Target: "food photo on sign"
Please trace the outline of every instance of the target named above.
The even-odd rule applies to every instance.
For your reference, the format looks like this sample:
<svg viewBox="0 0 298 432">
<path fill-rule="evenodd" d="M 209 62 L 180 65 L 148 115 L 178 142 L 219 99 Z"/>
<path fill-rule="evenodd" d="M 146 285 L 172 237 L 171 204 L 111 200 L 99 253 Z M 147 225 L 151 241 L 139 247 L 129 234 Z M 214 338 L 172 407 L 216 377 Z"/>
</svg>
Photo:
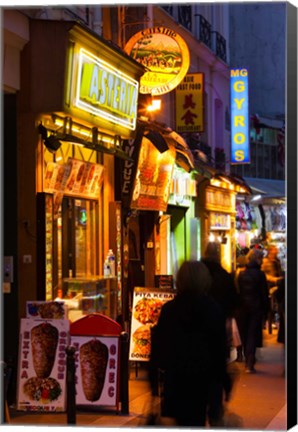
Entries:
<svg viewBox="0 0 298 432">
<path fill-rule="evenodd" d="M 71 336 L 71 343 L 76 349 L 75 355 L 76 371 L 76 405 L 81 406 L 118 406 L 119 399 L 118 395 L 119 391 L 119 375 L 118 371 L 119 363 L 119 336 Z"/>
<path fill-rule="evenodd" d="M 151 288 L 141 288 L 137 287 L 134 290 L 132 310 L 131 325 L 130 339 L 129 360 L 136 361 L 149 361 L 151 350 L 151 327 L 157 324 L 162 306 L 166 302 L 173 299 L 175 295 L 174 290 L 163 290 Z"/>
<path fill-rule="evenodd" d="M 28 411 L 65 411 L 66 391 L 66 348 L 69 343 L 69 321 L 62 319 L 39 319 L 26 318 L 21 319 L 20 334 L 18 378 L 17 409 Z"/>
</svg>

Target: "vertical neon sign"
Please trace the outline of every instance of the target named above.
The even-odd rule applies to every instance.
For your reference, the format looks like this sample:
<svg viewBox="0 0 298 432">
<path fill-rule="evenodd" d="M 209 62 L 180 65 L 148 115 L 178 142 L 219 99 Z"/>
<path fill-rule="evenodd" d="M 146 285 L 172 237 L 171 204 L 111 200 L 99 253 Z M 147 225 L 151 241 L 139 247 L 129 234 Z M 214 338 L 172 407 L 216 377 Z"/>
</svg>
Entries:
<svg viewBox="0 0 298 432">
<path fill-rule="evenodd" d="M 231 101 L 231 164 L 241 164 L 250 163 L 250 154 L 249 123 L 248 98 L 248 74 L 247 69 L 232 69 L 230 75 Z"/>
</svg>

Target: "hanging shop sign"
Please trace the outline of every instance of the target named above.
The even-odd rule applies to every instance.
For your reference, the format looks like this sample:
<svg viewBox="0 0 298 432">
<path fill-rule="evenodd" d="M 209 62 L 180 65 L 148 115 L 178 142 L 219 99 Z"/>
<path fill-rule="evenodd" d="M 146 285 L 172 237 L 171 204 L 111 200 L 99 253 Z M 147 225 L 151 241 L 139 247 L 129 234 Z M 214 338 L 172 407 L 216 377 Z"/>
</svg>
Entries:
<svg viewBox="0 0 298 432">
<path fill-rule="evenodd" d="M 181 133 L 190 132 L 203 132 L 204 128 L 203 106 L 204 86 L 204 73 L 195 73 L 193 74 L 187 74 L 176 88 L 176 131 Z"/>
<path fill-rule="evenodd" d="M 227 191 L 224 191 L 218 188 L 214 187 L 206 187 L 206 201 L 205 205 L 206 209 L 211 210 L 217 211 L 228 212 L 234 213 L 235 211 L 236 202 L 235 198 L 235 194 Z"/>
<path fill-rule="evenodd" d="M 90 113 L 103 119 L 132 130 L 136 128 L 138 89 L 139 85 L 137 81 L 117 69 L 102 59 L 81 48 L 79 52 L 75 105 L 82 110 Z"/>
<path fill-rule="evenodd" d="M 19 346 L 18 384 L 17 401 L 17 409 L 25 411 L 44 412 L 65 411 L 66 407 L 66 348 L 69 343 L 69 321 L 64 319 L 39 319 L 25 318 L 21 320 Z"/>
<path fill-rule="evenodd" d="M 174 147 L 170 146 L 168 150 L 162 153 L 160 153 L 154 145 L 145 137 L 143 137 L 139 155 L 137 169 L 133 189 L 130 208 L 140 210 L 166 211 L 168 203 L 176 153 Z"/>
<path fill-rule="evenodd" d="M 232 69 L 230 73 L 230 83 L 231 105 L 231 164 L 243 164 L 250 163 L 250 146 L 249 123 L 248 94 L 248 73 L 247 69 Z"/>
<path fill-rule="evenodd" d="M 130 339 L 129 360 L 138 361 L 149 361 L 151 350 L 151 327 L 157 324 L 161 309 L 164 303 L 174 298 L 175 294 L 175 290 L 155 288 L 144 288 L 136 287 L 134 290 L 132 311 Z"/>
<path fill-rule="evenodd" d="M 146 94 L 159 95 L 167 93 L 175 89 L 185 76 L 189 68 L 190 60 L 189 50 L 186 43 L 180 35 L 173 30 L 160 26 L 156 27 L 148 28 L 135 34 L 127 43 L 124 49 L 125 52 L 148 69 L 141 78 L 140 83 L 140 93 Z"/>
</svg>

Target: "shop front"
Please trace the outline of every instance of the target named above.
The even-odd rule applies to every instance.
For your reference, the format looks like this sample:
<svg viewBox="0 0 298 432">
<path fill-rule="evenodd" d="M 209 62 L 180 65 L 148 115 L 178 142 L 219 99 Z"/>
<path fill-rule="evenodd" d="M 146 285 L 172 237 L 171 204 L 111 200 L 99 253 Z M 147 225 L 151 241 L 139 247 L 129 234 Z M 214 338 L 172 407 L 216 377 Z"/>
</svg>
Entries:
<svg viewBox="0 0 298 432">
<path fill-rule="evenodd" d="M 237 238 L 239 249 L 245 246 L 249 247 L 257 243 L 266 248 L 271 244 L 275 245 L 278 250 L 278 258 L 280 259 L 283 270 L 286 271 L 286 263 L 287 259 L 286 246 L 287 212 L 285 193 L 285 180 L 274 180 L 255 178 L 245 178 L 245 180 L 250 186 L 253 194 L 247 199 L 237 197 L 237 224 L 238 234 Z"/>
<path fill-rule="evenodd" d="M 191 235 L 190 230 L 194 210 L 193 197 L 196 192 L 195 183 L 190 173 L 194 166 L 191 153 L 182 137 L 170 129 L 156 123 L 140 121 L 136 140 L 127 140 L 125 150 L 136 162 L 116 160 L 116 171 L 119 175 L 118 184 L 115 188 L 116 199 L 122 203 L 123 221 L 123 267 L 125 298 L 127 299 L 125 321 L 128 321 L 133 299 L 133 291 L 135 287 L 159 287 L 161 279 L 168 281 L 169 287 L 173 287 L 173 276 L 178 265 L 185 259 L 190 256 Z M 196 250 L 195 244 L 191 246 Z"/>
<path fill-rule="evenodd" d="M 21 306 L 23 310 L 26 300 L 63 300 L 68 307 L 69 319 L 73 321 L 88 313 L 99 312 L 115 320 L 121 312 L 122 302 L 121 243 L 120 208 L 115 201 L 114 190 L 114 159 L 130 160 L 122 147 L 123 140 L 134 138 L 136 127 L 140 76 L 144 73 L 144 68 L 120 50 L 89 30 L 74 22 L 33 20 L 30 23 L 30 42 L 22 54 L 23 81 L 20 96 L 19 169 L 20 181 L 20 196 L 19 219 L 21 223 L 21 233 L 19 243 L 20 254 L 23 258 L 20 270 Z M 104 274 L 104 263 L 110 248 L 113 256 L 108 274 Z M 37 272 L 32 271 L 33 265 Z"/>
<path fill-rule="evenodd" d="M 250 194 L 249 188 L 244 183 L 240 182 L 230 175 L 213 172 L 209 178 L 204 178 L 198 181 L 198 196 L 196 210 L 201 226 L 201 252 L 203 257 L 209 242 L 220 242 L 221 264 L 229 273 L 235 271 L 236 265 L 236 194 Z"/>
</svg>

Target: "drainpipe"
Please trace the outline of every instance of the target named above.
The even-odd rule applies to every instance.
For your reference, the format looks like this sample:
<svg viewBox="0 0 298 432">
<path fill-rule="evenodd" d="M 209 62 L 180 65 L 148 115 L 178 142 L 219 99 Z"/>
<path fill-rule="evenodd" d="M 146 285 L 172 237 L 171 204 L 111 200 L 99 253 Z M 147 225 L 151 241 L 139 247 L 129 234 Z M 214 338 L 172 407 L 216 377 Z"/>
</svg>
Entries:
<svg viewBox="0 0 298 432">
<path fill-rule="evenodd" d="M 94 13 L 92 26 L 94 31 L 101 36 L 102 36 L 102 29 L 103 25 L 102 18 L 102 10 L 101 6 L 96 6 L 94 9 Z"/>
</svg>

